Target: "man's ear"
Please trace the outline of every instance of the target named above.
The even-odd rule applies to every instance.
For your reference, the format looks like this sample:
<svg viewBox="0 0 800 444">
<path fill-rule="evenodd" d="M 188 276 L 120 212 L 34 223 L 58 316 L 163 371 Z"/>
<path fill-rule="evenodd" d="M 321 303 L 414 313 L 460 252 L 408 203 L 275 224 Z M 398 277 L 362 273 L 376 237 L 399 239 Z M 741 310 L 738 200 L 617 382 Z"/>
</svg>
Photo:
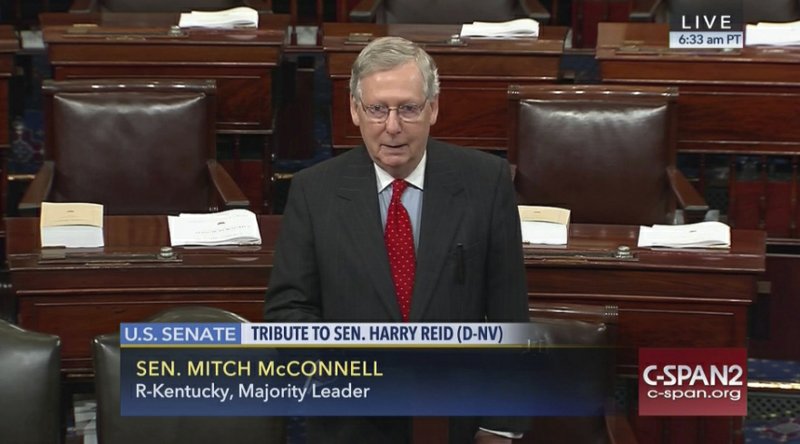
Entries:
<svg viewBox="0 0 800 444">
<path fill-rule="evenodd" d="M 358 108 L 359 104 L 356 98 L 351 95 L 350 98 L 350 107 L 351 117 L 352 121 L 355 126 L 360 126 L 360 116 L 358 112 Z"/>
</svg>

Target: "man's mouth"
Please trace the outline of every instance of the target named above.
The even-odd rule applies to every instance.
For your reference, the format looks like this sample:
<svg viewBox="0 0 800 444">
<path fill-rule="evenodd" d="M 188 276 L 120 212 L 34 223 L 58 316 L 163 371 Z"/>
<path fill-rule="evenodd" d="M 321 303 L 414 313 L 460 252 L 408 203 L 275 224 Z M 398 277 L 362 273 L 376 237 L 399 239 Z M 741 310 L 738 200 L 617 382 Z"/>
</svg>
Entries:
<svg viewBox="0 0 800 444">
<path fill-rule="evenodd" d="M 408 144 L 382 144 L 382 146 L 387 148 L 394 149 L 405 147 Z"/>
</svg>

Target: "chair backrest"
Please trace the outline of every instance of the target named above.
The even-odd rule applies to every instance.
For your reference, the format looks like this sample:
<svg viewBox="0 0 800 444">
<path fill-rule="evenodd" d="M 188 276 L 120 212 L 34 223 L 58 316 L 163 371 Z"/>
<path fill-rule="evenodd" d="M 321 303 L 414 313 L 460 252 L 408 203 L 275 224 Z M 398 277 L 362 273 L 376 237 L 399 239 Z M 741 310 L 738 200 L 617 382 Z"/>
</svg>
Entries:
<svg viewBox="0 0 800 444">
<path fill-rule="evenodd" d="M 385 23 L 454 24 L 470 23 L 474 21 L 505 21 L 526 16 L 520 6 L 520 0 L 482 0 L 478 1 L 470 0 L 383 0 L 384 13 L 382 18 Z"/>
<path fill-rule="evenodd" d="M 59 443 L 61 435 L 60 392 L 60 341 L 58 337 L 25 330 L 0 319 L 0 441 L 19 444 L 32 444 Z"/>
<path fill-rule="evenodd" d="M 213 80 L 170 81 L 164 80 L 71 80 L 67 81 L 46 81 L 43 86 L 46 129 L 46 159 L 55 161 L 55 171 L 50 199 L 54 201 L 85 201 L 105 204 L 107 214 L 157 214 L 183 212 L 208 212 L 213 191 L 209 177 L 207 161 L 216 158 L 215 132 L 216 116 L 216 86 Z"/>
<path fill-rule="evenodd" d="M 749 23 L 756 23 L 764 21 L 773 22 L 786 22 L 800 20 L 800 2 L 796 0 L 744 0 L 740 3 L 743 9 L 744 22 Z M 670 14 L 680 13 L 680 11 L 691 11 L 696 9 L 695 4 L 697 0 L 663 0 L 668 2 Z M 728 7 L 731 4 L 729 0 L 715 0 L 724 7 Z"/>
<path fill-rule="evenodd" d="M 575 382 L 569 389 L 579 392 L 584 399 L 598 399 L 598 415 L 591 417 L 539 417 L 532 419 L 531 432 L 526 435 L 521 443 L 545 443 L 556 442 L 566 444 L 605 443 L 610 441 L 605 417 L 609 409 L 608 404 L 613 392 L 614 348 L 618 311 L 616 306 L 597 306 L 577 304 L 538 303 L 529 304 L 530 321 L 536 326 L 532 339 L 533 343 L 546 347 L 569 346 L 562 349 L 558 348 L 548 351 L 545 360 L 558 374 L 565 375 L 561 380 Z"/>
<path fill-rule="evenodd" d="M 509 161 L 516 166 L 515 182 L 519 203 L 565 207 L 571 210 L 571 221 L 582 223 L 627 224 L 646 224 L 667 223 L 676 206 L 666 168 L 676 164 L 676 88 L 611 86 L 598 85 L 568 86 L 555 85 L 519 86 L 511 85 L 508 91 L 510 111 Z"/>
<path fill-rule="evenodd" d="M 286 442 L 283 418 L 242 417 L 121 417 L 120 412 L 120 355 L 119 334 L 98 335 L 94 340 L 93 346 L 97 403 L 97 428 L 99 442 L 106 444 L 130 444 L 147 442 L 160 443 L 215 444 L 219 443 L 268 444 Z M 244 318 L 224 310 L 208 307 L 181 307 L 167 310 L 148 319 L 149 322 L 216 322 L 225 323 L 246 322 Z"/>
<path fill-rule="evenodd" d="M 796 0 L 771 0 L 767 1 L 761 0 L 743 0 L 743 9 L 744 19 L 747 23 L 770 22 L 784 22 L 797 21 L 800 17 L 800 1 Z"/>
<path fill-rule="evenodd" d="M 160 12 L 186 12 L 194 10 L 207 11 L 222 10 L 242 6 L 256 6 L 256 9 L 263 12 L 269 12 L 271 9 L 271 0 L 259 0 L 253 4 L 247 0 L 131 0 L 92 0 L 95 4 L 90 6 L 88 10 L 97 10 L 105 12 L 121 12 L 132 13 L 145 12 L 149 13 Z M 84 2 L 87 0 L 80 0 Z"/>
<path fill-rule="evenodd" d="M 172 0 L 168 1 L 158 0 L 100 0 L 101 7 L 103 11 L 114 12 L 185 12 L 193 10 L 220 10 L 234 7 L 241 6 L 242 2 L 238 0 Z"/>
</svg>

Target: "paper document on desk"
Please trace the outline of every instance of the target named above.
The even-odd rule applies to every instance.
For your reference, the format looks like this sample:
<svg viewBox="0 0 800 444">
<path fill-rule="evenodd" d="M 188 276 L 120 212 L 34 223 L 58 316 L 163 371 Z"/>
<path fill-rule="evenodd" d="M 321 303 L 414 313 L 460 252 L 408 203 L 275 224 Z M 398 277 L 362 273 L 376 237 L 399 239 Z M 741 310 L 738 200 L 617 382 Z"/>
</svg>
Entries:
<svg viewBox="0 0 800 444">
<path fill-rule="evenodd" d="M 558 245 L 566 245 L 568 241 L 570 210 L 556 207 L 519 205 L 518 208 L 520 219 L 523 243 L 535 244 Z"/>
<path fill-rule="evenodd" d="M 460 35 L 461 38 L 472 37 L 501 38 L 530 37 L 538 37 L 539 31 L 539 24 L 535 20 L 528 18 L 523 18 L 504 22 L 474 22 L 471 24 L 463 24 Z"/>
<path fill-rule="evenodd" d="M 193 11 L 189 13 L 181 13 L 179 24 L 181 28 L 195 27 L 206 28 L 219 28 L 223 29 L 240 28 L 257 28 L 259 16 L 257 11 L 249 7 L 238 7 L 219 11 Z"/>
<path fill-rule="evenodd" d="M 40 226 L 40 235 L 42 247 L 91 248 L 104 247 L 103 228 L 103 206 L 99 204 L 87 203 L 59 203 L 43 202 L 41 207 Z"/>
<path fill-rule="evenodd" d="M 182 214 L 178 216 L 168 216 L 169 232 L 172 246 L 185 246 L 189 245 L 210 246 L 237 245 L 261 245 L 261 237 L 256 217 L 253 212 L 243 209 L 236 209 L 216 213 L 198 214 Z"/>
<path fill-rule="evenodd" d="M 722 222 L 711 221 L 692 224 L 678 225 L 655 225 L 651 227 L 641 226 L 639 232 L 638 247 L 697 248 L 730 248 L 730 227 Z"/>
<path fill-rule="evenodd" d="M 745 46 L 766 45 L 795 45 L 800 44 L 800 21 L 781 23 L 761 22 L 756 24 L 747 24 L 745 30 Z"/>
</svg>

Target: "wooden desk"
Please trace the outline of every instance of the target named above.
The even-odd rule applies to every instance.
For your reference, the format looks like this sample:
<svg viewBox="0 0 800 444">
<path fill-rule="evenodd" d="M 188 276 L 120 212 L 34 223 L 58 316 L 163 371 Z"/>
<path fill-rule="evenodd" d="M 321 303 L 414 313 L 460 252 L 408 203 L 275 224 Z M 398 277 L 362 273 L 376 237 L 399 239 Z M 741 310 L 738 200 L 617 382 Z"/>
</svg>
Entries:
<svg viewBox="0 0 800 444">
<path fill-rule="evenodd" d="M 178 21 L 178 14 L 144 13 L 71 14 L 67 13 L 49 13 L 41 15 L 41 25 L 55 79 L 120 78 L 196 78 L 217 80 L 217 133 L 221 135 L 220 152 L 230 152 L 229 159 L 221 159 L 253 204 L 255 211 L 267 210 L 270 193 L 271 153 L 269 137 L 272 133 L 272 70 L 279 62 L 289 20 L 285 15 L 261 14 L 258 30 L 170 30 Z M 254 156 L 246 154 L 247 136 L 256 137 L 257 155 L 255 159 L 243 159 Z"/>
<path fill-rule="evenodd" d="M 166 308 L 182 305 L 209 305 L 236 312 L 252 321 L 262 320 L 264 299 L 272 262 L 272 251 L 280 218 L 276 216 L 260 216 L 263 246 L 256 247 L 204 248 L 176 248 L 180 262 L 154 261 L 130 263 L 122 259 L 105 263 L 47 263 L 40 261 L 38 218 L 7 218 L 10 236 L 9 259 L 16 302 L 16 310 L 19 323 L 26 328 L 60 335 L 62 340 L 62 369 L 69 376 L 91 375 L 92 371 L 90 343 L 95 335 L 117 331 L 121 322 L 140 321 Z M 109 255 L 131 253 L 157 253 L 161 247 L 169 245 L 167 221 L 165 216 L 111 216 L 105 220 L 106 246 L 102 251 Z"/>
<path fill-rule="evenodd" d="M 603 81 L 610 83 L 641 84 L 666 84 L 680 86 L 679 149 L 685 152 L 794 153 L 800 153 L 800 130 L 791 117 L 797 112 L 797 95 L 800 91 L 800 51 L 794 48 L 768 47 L 749 47 L 739 50 L 669 50 L 668 25 L 651 23 L 600 23 L 596 58 L 600 63 Z"/>
<path fill-rule="evenodd" d="M 560 248 L 526 248 L 526 264 L 531 299 L 594 304 L 614 304 L 620 307 L 620 346 L 628 348 L 620 358 L 620 374 L 636 375 L 636 346 L 745 346 L 746 307 L 754 300 L 756 275 L 764 270 L 764 233 L 759 231 L 739 230 L 733 233 L 733 249 L 716 251 L 634 250 L 634 260 L 577 256 L 613 252 L 620 245 L 636 246 L 637 227 L 620 226 L 572 225 L 569 246 Z M 251 311 L 242 313 L 252 319 L 261 319 L 261 307 L 272 263 L 272 252 L 280 221 L 279 216 L 260 216 L 263 246 L 205 249 L 175 248 L 182 260 L 178 263 L 155 261 L 144 263 L 47 263 L 40 260 L 38 218 L 9 218 L 9 265 L 18 303 L 20 321 L 24 326 L 53 332 L 68 319 L 83 316 L 78 307 L 95 310 L 92 306 L 113 304 L 125 295 L 124 310 L 114 308 L 115 317 L 102 320 L 105 327 L 93 325 L 97 333 L 113 331 L 120 320 L 140 320 L 165 303 L 185 303 L 202 301 L 225 302 L 232 294 Z M 161 246 L 169 245 L 166 218 L 161 216 L 106 216 L 106 253 L 146 252 L 156 253 Z M 65 340 L 65 364 L 77 351 L 88 352 L 88 344 L 73 349 L 68 336 Z M 145 309 L 135 308 L 141 299 L 149 301 Z M 68 307 L 75 312 L 58 313 Z M 85 297 L 86 304 L 74 304 Z"/>
<path fill-rule="evenodd" d="M 350 33 L 368 33 L 376 37 L 391 35 L 404 37 L 423 45 L 437 63 L 441 84 L 439 121 L 431 129 L 431 136 L 456 144 L 488 150 L 505 150 L 507 146 L 507 86 L 511 84 L 554 83 L 559 77 L 559 65 L 567 30 L 561 27 L 543 27 L 539 39 L 486 40 L 468 39 L 463 42 L 449 43 L 451 36 L 460 32 L 460 25 L 384 25 L 364 23 L 326 23 L 323 27 L 323 45 L 333 86 L 332 103 L 333 149 L 347 149 L 361 144 L 361 133 L 352 123 L 349 111 L 349 78 L 352 64 L 366 43 L 349 42 Z"/>
<path fill-rule="evenodd" d="M 593 304 L 612 304 L 619 307 L 618 341 L 618 374 L 628 379 L 628 404 L 636 404 L 636 381 L 639 347 L 747 347 L 747 309 L 756 297 L 756 281 L 765 268 L 765 232 L 749 230 L 733 230 L 731 250 L 697 250 L 637 249 L 638 227 L 586 225 L 572 225 L 567 248 L 526 248 L 526 264 L 530 299 Z M 639 441 L 645 443 L 675 443 L 740 442 L 741 418 L 682 418 L 640 417 L 632 410 L 630 419 Z M 595 254 L 613 252 L 620 245 L 630 246 L 635 259 L 628 260 L 591 257 Z"/>
<path fill-rule="evenodd" d="M 637 347 L 746 347 L 747 308 L 756 296 L 756 280 L 765 267 L 765 233 L 753 230 L 733 230 L 731 250 L 713 250 L 637 249 L 638 227 L 629 226 L 573 224 L 570 228 L 569 244 L 565 247 L 525 247 L 529 299 L 588 304 L 611 304 L 619 307 L 619 334 L 618 373 L 625 376 L 636 376 L 638 364 Z M 630 247 L 634 257 L 630 259 L 616 259 L 608 255 L 623 245 Z"/>
</svg>

